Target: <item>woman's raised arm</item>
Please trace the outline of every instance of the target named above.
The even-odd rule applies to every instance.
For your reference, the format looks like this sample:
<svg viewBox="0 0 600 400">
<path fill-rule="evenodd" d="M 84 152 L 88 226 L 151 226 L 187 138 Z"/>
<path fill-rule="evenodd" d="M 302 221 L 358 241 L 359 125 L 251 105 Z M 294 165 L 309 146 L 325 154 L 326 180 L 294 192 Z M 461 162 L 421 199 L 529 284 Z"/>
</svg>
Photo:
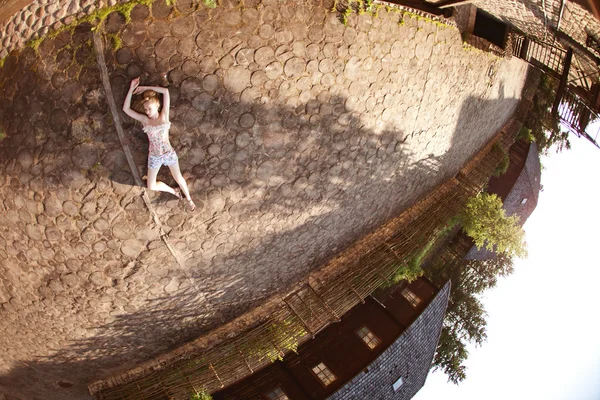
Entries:
<svg viewBox="0 0 600 400">
<path fill-rule="evenodd" d="M 135 119 L 145 124 L 147 123 L 148 118 L 144 115 L 135 111 L 131 107 L 131 102 L 133 93 L 139 91 L 139 78 L 136 78 L 131 81 L 129 90 L 125 99 L 123 106 L 123 110 L 126 114 Z"/>
</svg>

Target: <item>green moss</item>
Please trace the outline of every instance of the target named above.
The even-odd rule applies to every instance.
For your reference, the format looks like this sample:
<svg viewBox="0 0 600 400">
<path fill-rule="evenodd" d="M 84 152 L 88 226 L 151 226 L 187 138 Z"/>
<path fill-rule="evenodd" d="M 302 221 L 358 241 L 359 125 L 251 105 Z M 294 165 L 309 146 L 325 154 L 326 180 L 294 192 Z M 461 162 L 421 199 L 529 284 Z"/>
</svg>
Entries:
<svg viewBox="0 0 600 400">
<path fill-rule="evenodd" d="M 31 47 L 32 48 L 37 52 L 39 45 L 46 39 L 43 37 L 38 37 L 28 41 L 26 44 L 27 47 Z"/>
<path fill-rule="evenodd" d="M 122 49 L 122 42 L 121 38 L 118 35 L 112 34 L 110 35 L 109 36 L 111 45 L 115 51 L 120 49 L 121 47 Z"/>
<path fill-rule="evenodd" d="M 210 8 L 216 8 L 218 4 L 218 0 L 203 0 L 203 3 L 205 7 Z"/>
<path fill-rule="evenodd" d="M 5 56 L 4 58 L 0 59 L 0 68 L 3 68 L 6 58 Z"/>
<path fill-rule="evenodd" d="M 93 31 L 97 30 L 112 12 L 120 12 L 125 18 L 125 23 L 131 23 L 131 12 L 136 5 L 140 4 L 150 6 L 156 0 L 132 0 L 126 3 L 121 3 L 113 6 L 101 8 L 96 10 L 91 14 L 76 20 L 67 25 L 64 25 L 58 29 L 50 31 L 43 37 L 33 39 L 27 42 L 26 46 L 32 47 L 37 52 L 39 46 L 44 40 L 54 38 L 63 32 L 67 31 L 73 33 L 76 26 L 86 22 L 93 25 L 92 30 Z M 121 46 L 120 40 L 113 39 L 113 44 L 116 48 L 120 48 Z M 165 0 L 173 3 L 174 5 L 175 0 Z"/>
<path fill-rule="evenodd" d="M 4 131 L 0 130 L 0 142 L 2 142 L 6 137 L 6 135 Z"/>
</svg>

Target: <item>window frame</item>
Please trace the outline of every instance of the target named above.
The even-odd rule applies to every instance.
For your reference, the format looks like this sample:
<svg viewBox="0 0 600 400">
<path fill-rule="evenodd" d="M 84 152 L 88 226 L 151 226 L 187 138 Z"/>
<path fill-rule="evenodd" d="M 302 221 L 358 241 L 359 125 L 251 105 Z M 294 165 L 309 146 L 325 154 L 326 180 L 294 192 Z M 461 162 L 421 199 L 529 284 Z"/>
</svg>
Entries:
<svg viewBox="0 0 600 400">
<path fill-rule="evenodd" d="M 355 330 L 355 334 L 359 337 L 360 341 L 365 344 L 370 351 L 375 350 L 380 344 L 381 346 L 382 340 L 366 325 L 362 325 L 359 329 Z M 368 335 L 369 334 L 371 334 L 375 340 L 374 341 L 376 342 L 374 346 L 372 348 L 369 344 L 365 339 Z M 362 337 L 359 332 L 360 332 L 364 329 L 365 329 L 369 332 L 364 336 L 366 337 Z"/>
<path fill-rule="evenodd" d="M 402 297 L 408 301 L 411 305 L 413 308 L 417 308 L 421 303 L 422 299 L 413 292 L 409 287 L 406 287 L 402 289 L 401 293 Z M 406 292 L 407 294 L 404 293 Z"/>
<path fill-rule="evenodd" d="M 290 400 L 289 396 L 287 396 L 287 394 L 283 389 L 281 385 L 277 386 L 271 390 L 265 393 L 264 392 L 262 397 L 266 400 Z M 272 399 L 268 396 L 271 394 L 275 394 L 279 397 Z M 276 393 L 275 393 L 278 389 L 284 397 L 282 397 Z"/>
<path fill-rule="evenodd" d="M 317 363 L 312 367 L 309 368 L 311 372 L 321 384 L 323 387 L 327 387 L 334 383 L 338 378 L 336 375 L 327 364 L 323 361 L 320 361 Z M 318 374 L 318 373 L 314 371 L 314 367 L 315 368 L 322 364 L 325 368 L 330 373 L 333 378 L 327 383 L 324 382 Z"/>
</svg>

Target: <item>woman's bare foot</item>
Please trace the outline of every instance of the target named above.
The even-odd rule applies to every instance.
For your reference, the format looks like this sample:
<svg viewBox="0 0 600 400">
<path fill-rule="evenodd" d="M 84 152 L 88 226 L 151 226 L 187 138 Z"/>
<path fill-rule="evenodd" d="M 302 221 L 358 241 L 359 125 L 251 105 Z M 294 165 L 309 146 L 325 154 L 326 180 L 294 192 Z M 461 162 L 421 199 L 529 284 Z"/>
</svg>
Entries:
<svg viewBox="0 0 600 400">
<path fill-rule="evenodd" d="M 191 212 L 195 211 L 196 207 L 195 203 L 190 199 L 188 200 L 187 201 L 189 209 Z"/>
</svg>

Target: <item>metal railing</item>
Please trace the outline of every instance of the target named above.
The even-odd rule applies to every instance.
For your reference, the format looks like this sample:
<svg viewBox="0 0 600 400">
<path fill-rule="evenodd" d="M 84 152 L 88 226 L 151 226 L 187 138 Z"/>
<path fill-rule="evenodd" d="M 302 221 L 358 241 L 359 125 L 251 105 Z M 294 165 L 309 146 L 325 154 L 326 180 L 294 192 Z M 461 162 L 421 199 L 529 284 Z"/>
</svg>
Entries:
<svg viewBox="0 0 600 400">
<path fill-rule="evenodd" d="M 568 128 L 569 132 L 581 137 L 585 138 L 592 142 L 595 146 L 600 147 L 597 141 L 600 133 L 600 123 L 592 124 L 595 122 L 600 122 L 600 115 L 595 111 L 581 98 L 576 94 L 567 90 L 563 93 L 558 112 L 562 125 Z"/>
</svg>

